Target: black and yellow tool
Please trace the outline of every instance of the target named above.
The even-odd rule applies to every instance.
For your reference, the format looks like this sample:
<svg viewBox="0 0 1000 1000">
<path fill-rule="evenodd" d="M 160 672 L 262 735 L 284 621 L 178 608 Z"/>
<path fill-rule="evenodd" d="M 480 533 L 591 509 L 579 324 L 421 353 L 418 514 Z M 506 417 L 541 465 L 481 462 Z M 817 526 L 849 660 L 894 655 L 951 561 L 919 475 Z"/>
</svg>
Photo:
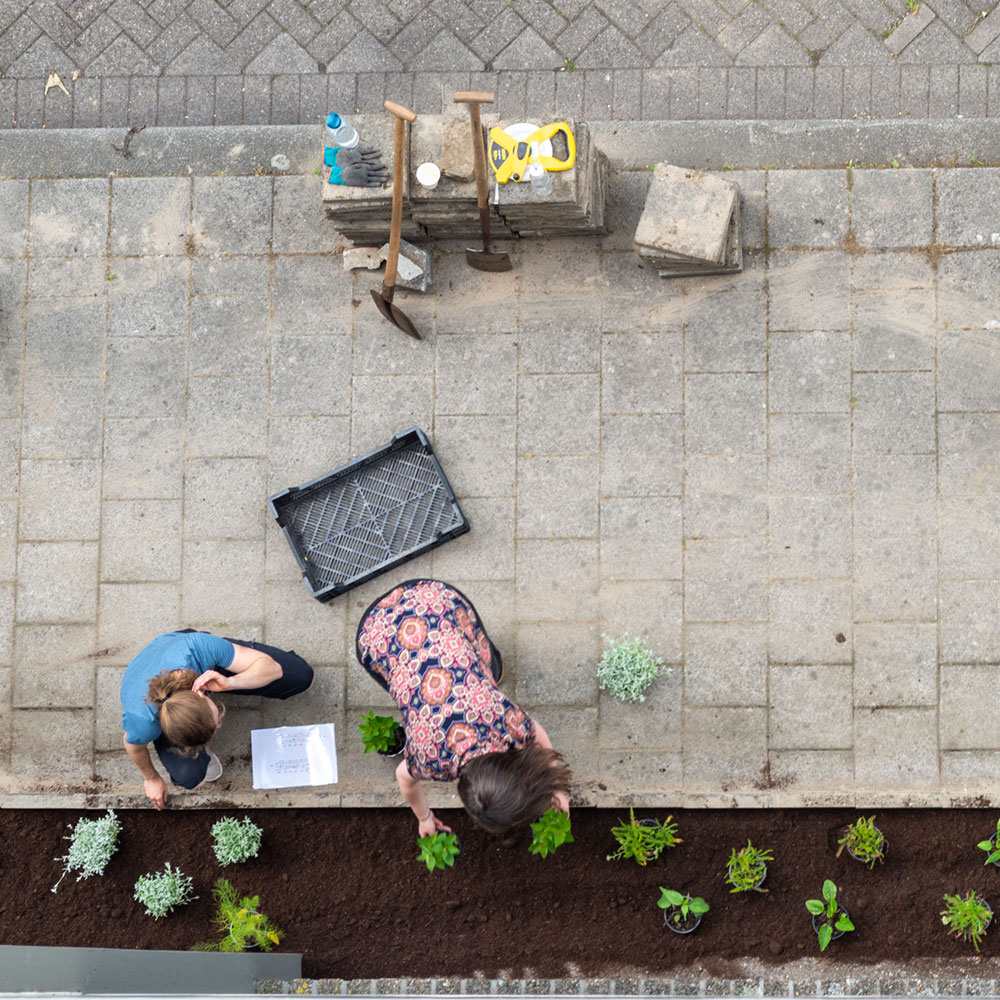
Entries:
<svg viewBox="0 0 1000 1000">
<path fill-rule="evenodd" d="M 541 143 L 560 134 L 564 135 L 568 153 L 565 159 L 549 156 L 539 155 L 539 162 L 549 172 L 566 170 L 572 167 L 575 161 L 575 142 L 573 134 L 566 122 L 558 122 L 542 126 L 523 139 L 517 139 L 499 127 L 491 128 L 489 135 L 489 160 L 498 183 L 505 184 L 508 180 L 519 181 L 526 176 L 532 142 Z"/>
</svg>

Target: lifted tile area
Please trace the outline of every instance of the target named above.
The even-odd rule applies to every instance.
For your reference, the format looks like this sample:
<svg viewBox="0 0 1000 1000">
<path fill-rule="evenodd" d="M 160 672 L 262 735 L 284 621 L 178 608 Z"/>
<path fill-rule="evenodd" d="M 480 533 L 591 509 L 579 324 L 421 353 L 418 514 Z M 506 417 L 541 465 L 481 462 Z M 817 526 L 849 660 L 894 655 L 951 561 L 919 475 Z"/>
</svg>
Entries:
<svg viewBox="0 0 1000 1000">
<path fill-rule="evenodd" d="M 471 271 L 460 244 L 432 243 L 436 284 L 424 297 L 400 289 L 395 299 L 425 336 L 412 342 L 382 320 L 368 294 L 380 275 L 342 270 L 340 235 L 322 223 L 312 163 L 303 174 L 229 176 L 201 167 L 177 176 L 2 181 L 0 288 L 14 307 L 0 313 L 0 799 L 59 804 L 90 794 L 94 803 L 144 805 L 140 781 L 120 751 L 118 687 L 127 662 L 158 633 L 187 626 L 296 649 L 318 669 L 314 688 L 288 703 L 231 705 L 218 745 L 233 761 L 219 785 L 190 803 L 269 804 L 250 782 L 248 734 L 251 727 L 329 720 L 337 724 L 342 782 L 330 792 L 296 791 L 298 805 L 399 805 L 391 769 L 358 752 L 357 713 L 392 703 L 354 661 L 353 634 L 364 607 L 401 579 L 426 574 L 451 581 L 474 601 L 505 662 L 504 691 L 540 720 L 574 767 L 577 803 L 747 806 L 902 801 L 948 804 L 968 786 L 1000 805 L 1000 628 L 1000 257 L 994 168 L 785 168 L 725 172 L 744 186 L 745 270 L 737 275 L 662 281 L 626 252 L 641 206 L 645 169 L 611 171 L 608 237 L 510 243 L 511 274 Z M 267 495 L 327 473 L 416 422 L 428 433 L 472 527 L 469 533 L 327 604 L 313 601 L 266 506 Z M 637 704 L 617 702 L 595 677 L 606 640 L 642 635 L 668 668 Z"/>
</svg>

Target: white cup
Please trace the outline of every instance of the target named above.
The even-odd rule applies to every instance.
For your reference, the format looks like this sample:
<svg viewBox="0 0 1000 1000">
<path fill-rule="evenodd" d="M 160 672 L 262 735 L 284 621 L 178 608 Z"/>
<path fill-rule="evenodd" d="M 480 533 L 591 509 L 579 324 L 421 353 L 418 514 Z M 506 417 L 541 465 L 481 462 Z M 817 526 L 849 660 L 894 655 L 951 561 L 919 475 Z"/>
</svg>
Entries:
<svg viewBox="0 0 1000 1000">
<path fill-rule="evenodd" d="M 435 188 L 440 180 L 441 172 L 439 167 L 434 162 L 424 162 L 417 167 L 416 174 L 416 178 L 419 184 L 426 189 L 431 190 Z"/>
</svg>

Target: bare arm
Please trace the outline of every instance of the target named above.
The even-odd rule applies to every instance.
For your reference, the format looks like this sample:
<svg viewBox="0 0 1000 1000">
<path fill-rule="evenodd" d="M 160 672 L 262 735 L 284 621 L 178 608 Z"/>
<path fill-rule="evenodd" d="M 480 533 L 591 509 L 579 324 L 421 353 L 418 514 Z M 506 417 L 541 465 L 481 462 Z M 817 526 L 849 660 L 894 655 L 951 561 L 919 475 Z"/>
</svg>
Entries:
<svg viewBox="0 0 1000 1000">
<path fill-rule="evenodd" d="M 232 662 L 227 669 L 235 676 L 227 677 L 214 670 L 207 670 L 197 678 L 192 686 L 192 690 L 196 692 L 201 690 L 217 692 L 231 690 L 247 690 L 263 687 L 282 676 L 282 667 L 270 656 L 257 650 L 233 643 L 235 652 Z"/>
<path fill-rule="evenodd" d="M 123 744 L 128 755 L 142 775 L 144 782 L 144 792 L 157 810 L 161 810 L 165 807 L 167 799 L 167 786 L 154 767 L 147 746 L 142 744 L 138 745 L 129 743 L 123 734 Z"/>
<path fill-rule="evenodd" d="M 439 830 L 450 830 L 433 813 L 426 801 L 420 781 L 411 776 L 404 758 L 396 768 L 396 776 L 399 786 L 404 798 L 416 816 L 419 824 L 418 833 L 420 837 L 432 835 Z"/>
<path fill-rule="evenodd" d="M 547 733 L 537 720 L 533 720 L 535 728 L 535 742 L 540 746 L 547 749 L 553 749 L 551 741 Z M 564 792 L 557 792 L 554 798 L 554 805 L 563 811 L 569 813 L 570 807 L 568 798 Z M 553 760 L 553 764 L 557 763 Z"/>
</svg>

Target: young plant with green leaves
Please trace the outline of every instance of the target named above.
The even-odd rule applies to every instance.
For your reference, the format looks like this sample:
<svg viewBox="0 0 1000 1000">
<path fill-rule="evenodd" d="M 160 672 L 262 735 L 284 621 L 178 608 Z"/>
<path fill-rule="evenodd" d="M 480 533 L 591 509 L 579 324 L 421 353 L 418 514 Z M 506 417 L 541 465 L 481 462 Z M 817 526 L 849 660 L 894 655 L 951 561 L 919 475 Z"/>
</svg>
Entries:
<svg viewBox="0 0 1000 1000">
<path fill-rule="evenodd" d="M 941 911 L 942 923 L 949 928 L 948 933 L 972 942 L 977 953 L 981 942 L 994 913 L 988 903 L 976 894 L 974 890 L 969 890 L 965 896 L 944 894 L 945 909 Z"/>
<path fill-rule="evenodd" d="M 659 886 L 662 895 L 656 904 L 662 909 L 676 911 L 665 915 L 668 922 L 672 922 L 676 925 L 682 927 L 696 919 L 700 919 L 710 908 L 708 903 L 702 897 L 695 897 Z"/>
<path fill-rule="evenodd" d="M 976 847 L 988 853 L 984 865 L 1000 863 L 1000 831 L 1000 819 L 998 819 L 996 832 L 991 838 L 978 843 Z"/>
<path fill-rule="evenodd" d="M 565 843 L 572 843 L 574 838 L 571 832 L 571 826 L 570 817 L 568 813 L 553 807 L 541 815 L 537 821 L 530 824 L 533 838 L 529 848 L 530 852 L 545 858 L 554 852 Z"/>
<path fill-rule="evenodd" d="M 807 900 L 805 904 L 808 911 L 813 917 L 821 953 L 825 950 L 832 939 L 835 930 L 844 933 L 855 929 L 848 915 L 836 901 L 837 887 L 828 879 L 823 882 L 822 900 L 814 899 Z"/>
<path fill-rule="evenodd" d="M 883 834 L 874 824 L 874 816 L 866 818 L 862 815 L 855 822 L 848 825 L 845 836 L 838 841 L 837 858 L 846 847 L 850 855 L 873 869 L 876 862 L 884 862 L 886 840 Z"/>
<path fill-rule="evenodd" d="M 376 752 L 383 754 L 392 754 L 398 752 L 402 748 L 405 741 L 405 730 L 397 721 L 390 717 L 376 715 L 372 709 L 367 715 L 362 715 L 359 730 L 364 746 L 364 753 Z"/>
<path fill-rule="evenodd" d="M 645 691 L 656 678 L 669 672 L 670 668 L 652 653 L 643 637 L 630 638 L 626 635 L 618 640 L 603 636 L 608 646 L 603 655 L 597 670 L 600 686 L 622 701 L 645 702 Z"/>
<path fill-rule="evenodd" d="M 203 951 L 237 952 L 255 948 L 268 952 L 281 941 L 284 933 L 271 922 L 268 916 L 259 912 L 259 895 L 239 897 L 232 883 L 225 879 L 218 879 L 213 886 L 212 895 L 216 910 L 212 923 L 224 936 L 218 941 L 206 941 L 196 944 L 192 950 Z"/>
<path fill-rule="evenodd" d="M 635 819 L 634 811 L 630 806 L 630 820 L 612 828 L 611 832 L 620 846 L 616 852 L 606 857 L 608 861 L 633 858 L 639 866 L 643 866 L 659 857 L 663 850 L 682 842 L 677 836 L 677 824 L 671 822 L 672 817 L 668 816 L 665 822 L 655 821 L 645 824 Z"/>
<path fill-rule="evenodd" d="M 214 853 L 220 865 L 224 867 L 232 864 L 243 863 L 250 858 L 258 857 L 263 831 L 246 816 L 241 821 L 233 817 L 225 817 L 216 822 L 211 829 Z"/>
<path fill-rule="evenodd" d="M 454 866 L 455 860 L 461 851 L 457 835 L 449 831 L 438 831 L 434 834 L 424 837 L 418 838 L 419 853 L 416 859 L 425 863 L 429 872 Z"/>
<path fill-rule="evenodd" d="M 754 847 L 749 839 L 745 848 L 732 849 L 727 868 L 726 883 L 731 886 L 730 893 L 738 893 L 752 890 L 764 893 L 769 891 L 760 887 L 767 870 L 767 862 L 773 860 L 773 856 L 769 849 L 760 850 Z"/>
<path fill-rule="evenodd" d="M 134 898 L 146 908 L 146 914 L 156 919 L 163 917 L 179 906 L 184 905 L 199 897 L 193 896 L 193 880 L 167 862 L 164 871 L 142 875 L 134 885 Z"/>
<path fill-rule="evenodd" d="M 103 875 L 106 866 L 117 849 L 117 839 L 121 831 L 121 826 L 113 810 L 108 809 L 106 815 L 97 819 L 80 818 L 75 825 L 67 825 L 72 834 L 63 838 L 71 842 L 67 855 L 54 859 L 63 863 L 63 871 L 55 885 L 50 890 L 55 893 L 64 877 L 71 871 L 78 871 L 77 881 L 96 875 Z"/>
</svg>

